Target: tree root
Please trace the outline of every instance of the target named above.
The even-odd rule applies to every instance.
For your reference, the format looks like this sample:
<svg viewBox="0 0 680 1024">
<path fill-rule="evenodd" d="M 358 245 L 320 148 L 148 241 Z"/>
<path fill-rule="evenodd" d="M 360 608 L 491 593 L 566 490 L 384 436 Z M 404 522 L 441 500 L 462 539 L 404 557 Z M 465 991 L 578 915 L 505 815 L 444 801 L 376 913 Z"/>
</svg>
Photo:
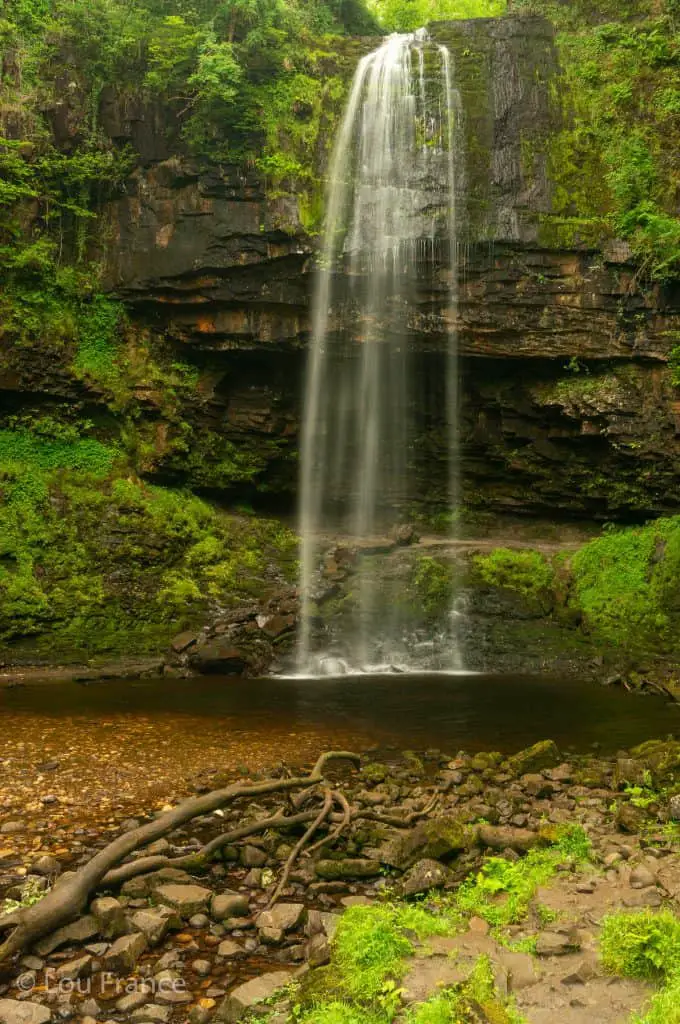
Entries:
<svg viewBox="0 0 680 1024">
<path fill-rule="evenodd" d="M 282 779 L 270 779 L 247 785 L 236 783 L 220 790 L 187 799 L 171 810 L 148 823 L 121 835 L 99 852 L 82 868 L 56 886 L 37 903 L 28 908 L 0 917 L 0 931 L 13 930 L 0 948 L 0 964 L 25 950 L 41 938 L 73 920 L 84 910 L 90 897 L 113 868 L 136 850 L 155 841 L 197 817 L 210 813 L 242 797 L 251 797 L 309 787 L 323 781 L 323 770 L 329 761 L 343 759 L 359 763 L 359 756 L 349 751 L 330 751 L 321 755 L 309 775 Z"/>
<path fill-rule="evenodd" d="M 326 819 L 330 813 L 333 803 L 333 793 L 329 788 L 325 793 L 323 807 L 299 841 L 294 847 L 285 864 L 279 881 L 266 909 L 270 909 L 277 901 L 286 885 L 292 868 L 297 858 L 311 837 Z"/>
</svg>

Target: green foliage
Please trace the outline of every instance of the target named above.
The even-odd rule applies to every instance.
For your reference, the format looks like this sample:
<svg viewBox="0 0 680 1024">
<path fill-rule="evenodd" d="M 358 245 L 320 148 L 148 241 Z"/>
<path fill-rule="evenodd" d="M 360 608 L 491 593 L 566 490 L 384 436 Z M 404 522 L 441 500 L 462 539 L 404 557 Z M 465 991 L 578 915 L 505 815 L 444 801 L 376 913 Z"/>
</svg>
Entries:
<svg viewBox="0 0 680 1024">
<path fill-rule="evenodd" d="M 680 1024 L 680 977 L 678 977 L 653 996 L 649 1009 L 642 1017 L 635 1015 L 634 1024 Z"/>
<path fill-rule="evenodd" d="M 41 888 L 39 880 L 33 878 L 25 883 L 22 889 L 21 897 L 19 900 L 11 899 L 4 900 L 1 910 L 2 914 L 10 914 L 20 910 L 29 908 L 37 903 L 46 895 L 49 890 L 48 888 Z"/>
<path fill-rule="evenodd" d="M 405 32 L 411 31 L 435 21 L 503 16 L 507 9 L 507 0 L 369 0 L 369 4 L 381 25 L 388 31 Z"/>
<path fill-rule="evenodd" d="M 639 263 L 639 276 L 664 282 L 680 274 L 680 220 L 677 216 L 678 180 L 674 155 L 680 135 L 677 98 L 680 87 L 680 42 L 672 16 L 643 3 L 635 6 L 604 3 L 588 8 L 578 3 L 562 4 L 549 0 L 536 0 L 530 5 L 535 12 L 547 14 L 560 28 L 558 42 L 565 82 L 559 94 L 568 126 L 551 141 L 550 174 L 555 186 L 554 208 L 557 218 L 548 220 L 546 237 L 571 225 L 575 241 L 593 242 L 606 233 L 627 239 Z"/>
<path fill-rule="evenodd" d="M 670 911 L 647 911 L 609 915 L 603 920 L 600 941 L 600 954 L 603 965 L 608 971 L 627 977 L 661 981 L 680 977 L 680 920 Z"/>
<path fill-rule="evenodd" d="M 143 485 L 139 480 L 115 476 L 122 451 L 65 423 L 46 418 L 27 425 L 20 422 L 0 431 L 0 636 L 8 644 L 29 636 L 45 636 L 50 650 L 80 657 L 103 652 L 141 652 L 162 648 L 175 630 L 203 619 L 208 609 L 227 606 L 248 596 L 262 596 L 262 578 L 275 567 L 275 577 L 291 579 L 296 569 L 296 536 L 276 522 L 217 513 L 211 506 L 188 493 Z"/>
<path fill-rule="evenodd" d="M 489 585 L 515 591 L 528 598 L 538 599 L 554 586 L 554 571 L 549 562 L 539 552 L 499 548 L 486 555 L 475 556 L 474 564 L 482 578 Z"/>
<path fill-rule="evenodd" d="M 516 862 L 511 862 L 499 857 L 492 857 L 487 860 L 476 877 L 467 879 L 456 892 L 455 903 L 461 911 L 481 917 L 494 927 L 500 927 L 520 922 L 526 915 L 530 904 L 538 888 L 545 883 L 556 873 L 558 865 L 566 858 L 581 860 L 586 860 L 590 852 L 590 842 L 580 826 L 565 826 L 558 832 L 556 844 L 544 849 L 532 849 L 526 857 Z"/>
<path fill-rule="evenodd" d="M 571 560 L 576 598 L 588 629 L 607 641 L 631 648 L 662 642 L 669 638 L 674 613 L 678 606 L 678 569 L 680 565 L 680 516 L 668 519 L 661 519 L 644 527 L 632 529 L 612 529 L 579 550 Z"/>
<path fill-rule="evenodd" d="M 416 561 L 411 582 L 427 618 L 432 619 L 440 618 L 450 609 L 454 590 L 454 566 L 429 556 L 422 556 Z"/>
</svg>

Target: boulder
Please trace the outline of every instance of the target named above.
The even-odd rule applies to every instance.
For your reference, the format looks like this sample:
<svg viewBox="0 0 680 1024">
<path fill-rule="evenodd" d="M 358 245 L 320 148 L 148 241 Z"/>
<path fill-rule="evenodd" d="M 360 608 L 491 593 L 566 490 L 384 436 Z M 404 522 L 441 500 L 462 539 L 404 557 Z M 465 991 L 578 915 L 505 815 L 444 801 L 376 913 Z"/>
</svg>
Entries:
<svg viewBox="0 0 680 1024">
<path fill-rule="evenodd" d="M 427 859 L 436 860 L 449 857 L 469 848 L 476 842 L 476 831 L 454 816 L 442 816 L 426 821 L 388 841 L 380 850 L 380 862 L 404 871 L 419 860 Z"/>
<path fill-rule="evenodd" d="M 291 973 L 287 971 L 277 971 L 261 975 L 237 987 L 226 997 L 218 1009 L 216 1017 L 227 1024 L 235 1024 L 243 1018 L 247 1012 L 270 999 L 277 990 L 288 984 L 292 977 Z"/>
<path fill-rule="evenodd" d="M 217 921 L 221 921 L 228 918 L 248 916 L 249 910 L 249 901 L 247 896 L 239 893 L 231 892 L 220 893 L 213 895 L 210 906 L 210 912 L 212 917 Z"/>
<path fill-rule="evenodd" d="M 437 861 L 430 859 L 422 859 L 410 868 L 402 880 L 400 888 L 401 895 L 406 897 L 428 892 L 432 889 L 444 888 L 451 874 L 444 866 Z"/>
<path fill-rule="evenodd" d="M 631 756 L 640 761 L 643 767 L 650 773 L 654 786 L 659 787 L 680 780 L 680 740 L 650 740 L 636 747 L 631 750 Z"/>
<path fill-rule="evenodd" d="M 256 920 L 256 926 L 260 932 L 265 929 L 273 929 L 285 932 L 292 930 L 305 921 L 306 910 L 303 904 L 281 903 L 275 905 L 272 909 L 261 913 Z"/>
<path fill-rule="evenodd" d="M 129 931 L 124 909 L 119 901 L 111 897 L 102 897 L 94 900 L 90 907 L 90 911 L 98 926 L 100 935 L 107 939 L 115 939 Z"/>
<path fill-rule="evenodd" d="M 104 969 L 113 973 L 128 973 L 132 971 L 141 955 L 146 951 L 148 945 L 145 936 L 139 932 L 121 937 L 114 942 L 103 958 Z"/>
<path fill-rule="evenodd" d="M 85 955 L 76 959 L 67 962 L 59 966 L 56 970 L 56 976 L 59 981 L 74 981 L 80 978 L 88 976 L 91 972 L 93 959 L 92 955 Z"/>
<path fill-rule="evenodd" d="M 245 671 L 249 664 L 250 659 L 247 652 L 240 648 L 227 643 L 215 640 L 191 651 L 189 658 L 191 667 L 202 674 L 241 675 Z"/>
<path fill-rule="evenodd" d="M 190 884 L 166 884 L 158 887 L 154 894 L 157 901 L 169 907 L 186 919 L 206 909 L 212 896 L 211 890 L 201 886 Z"/>
<path fill-rule="evenodd" d="M 147 940 L 150 946 L 156 946 L 162 941 L 170 930 L 179 930 L 182 924 L 179 914 L 171 908 L 166 906 L 160 906 L 140 910 L 131 917 L 131 924 L 134 930 L 143 934 Z"/>
<path fill-rule="evenodd" d="M 549 768 L 554 768 L 560 764 L 561 758 L 556 744 L 551 739 L 538 742 L 509 758 L 503 766 L 504 770 L 515 776 L 519 776 L 531 773 L 536 773 Z"/>
<path fill-rule="evenodd" d="M 46 1007 L 34 1002 L 25 1000 L 21 1001 L 10 999 L 0 999 L 0 1024 L 46 1024 L 51 1018 L 51 1011 Z"/>
<path fill-rule="evenodd" d="M 171 1011 L 170 1006 L 160 1006 L 156 1004 L 146 1003 L 145 1005 L 133 1010 L 130 1016 L 131 1021 L 135 1024 L 168 1024 L 170 1019 Z"/>
</svg>

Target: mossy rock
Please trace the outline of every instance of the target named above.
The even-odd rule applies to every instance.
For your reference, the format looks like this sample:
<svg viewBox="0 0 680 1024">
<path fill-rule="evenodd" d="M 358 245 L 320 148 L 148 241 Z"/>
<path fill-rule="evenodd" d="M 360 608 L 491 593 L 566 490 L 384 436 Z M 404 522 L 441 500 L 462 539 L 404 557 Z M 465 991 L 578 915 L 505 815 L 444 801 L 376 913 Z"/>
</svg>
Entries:
<svg viewBox="0 0 680 1024">
<path fill-rule="evenodd" d="M 503 762 L 503 755 L 498 752 L 481 752 L 474 755 L 470 763 L 471 768 L 479 771 L 483 771 L 496 768 Z"/>
<path fill-rule="evenodd" d="M 573 774 L 573 780 L 575 784 L 583 787 L 592 789 L 609 788 L 611 784 L 611 766 L 609 762 L 594 760 L 589 760 L 586 764 L 576 769 Z"/>
<path fill-rule="evenodd" d="M 631 754 L 643 767 L 649 771 L 655 786 L 666 785 L 680 779 L 680 741 L 670 740 L 650 740 L 632 749 Z"/>
<path fill-rule="evenodd" d="M 476 831 L 458 817 L 442 816 L 422 823 L 403 835 L 397 836 L 383 847 L 380 852 L 380 859 L 383 863 L 404 871 L 418 860 L 427 859 L 437 860 L 449 858 L 472 847 L 476 841 Z"/>
<path fill-rule="evenodd" d="M 326 880 L 347 880 L 373 877 L 380 874 L 380 864 L 375 861 L 363 858 L 346 858 L 338 860 L 326 859 L 319 860 L 315 866 L 317 876 Z"/>
<path fill-rule="evenodd" d="M 561 760 L 559 751 L 554 741 L 550 740 L 540 741 L 510 757 L 504 764 L 504 769 L 515 776 L 519 776 L 530 773 L 539 772 L 545 769 L 557 766 Z"/>
</svg>

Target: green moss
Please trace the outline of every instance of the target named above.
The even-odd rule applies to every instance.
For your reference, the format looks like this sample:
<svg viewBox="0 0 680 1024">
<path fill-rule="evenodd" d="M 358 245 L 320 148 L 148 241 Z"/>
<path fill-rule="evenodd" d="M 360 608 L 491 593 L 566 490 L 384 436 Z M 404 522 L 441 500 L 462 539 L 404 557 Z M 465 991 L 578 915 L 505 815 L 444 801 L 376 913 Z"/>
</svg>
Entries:
<svg viewBox="0 0 680 1024">
<path fill-rule="evenodd" d="M 295 575 L 296 538 L 276 522 L 222 514 L 189 493 L 146 486 L 140 480 L 115 476 L 122 455 L 118 448 L 79 434 L 74 428 L 46 420 L 35 424 L 33 430 L 0 430 L 0 636 L 5 643 L 17 644 L 32 636 L 55 656 L 131 653 L 162 649 L 176 629 L 200 621 L 210 609 L 262 594 L 262 578 L 276 565 L 280 580 Z"/>
<path fill-rule="evenodd" d="M 514 591 L 527 598 L 539 599 L 552 589 L 555 578 L 553 568 L 543 555 L 535 551 L 517 550 L 498 548 L 489 554 L 475 556 L 473 563 L 481 577 L 488 585 Z"/>
<path fill-rule="evenodd" d="M 428 619 L 437 619 L 443 617 L 451 608 L 454 592 L 454 567 L 450 564 L 429 556 L 418 557 L 414 565 L 412 575 L 412 585 L 419 603 Z"/>
</svg>

